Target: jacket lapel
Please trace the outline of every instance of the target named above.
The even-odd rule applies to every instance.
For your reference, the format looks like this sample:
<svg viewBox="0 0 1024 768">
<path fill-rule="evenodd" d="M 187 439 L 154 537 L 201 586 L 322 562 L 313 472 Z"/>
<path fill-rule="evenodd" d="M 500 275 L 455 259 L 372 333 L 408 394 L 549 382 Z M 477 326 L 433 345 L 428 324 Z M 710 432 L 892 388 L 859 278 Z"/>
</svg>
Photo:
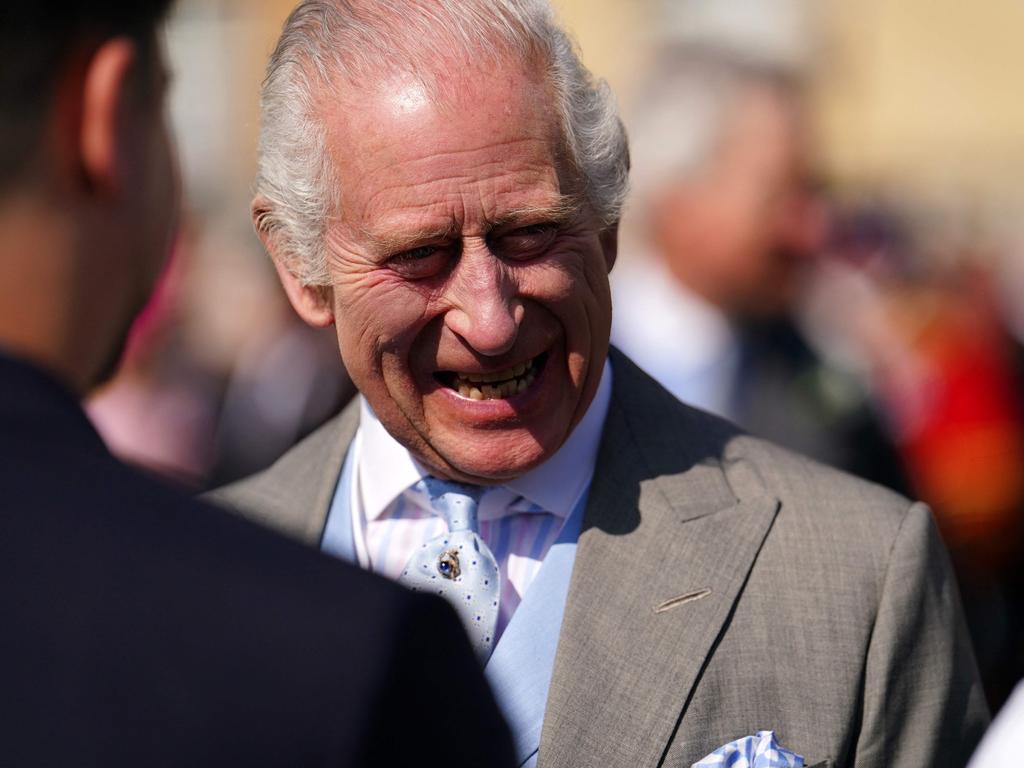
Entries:
<svg viewBox="0 0 1024 768">
<path fill-rule="evenodd" d="M 554 667 L 541 742 L 539 765 L 548 768 L 583 765 L 658 766 L 684 714 L 691 694 L 738 597 L 777 512 L 779 502 L 763 494 L 742 470 L 739 488 L 723 470 L 723 454 L 735 433 L 697 412 L 682 407 L 643 376 L 624 358 L 614 355 L 615 387 L 581 534 Z"/>
</svg>

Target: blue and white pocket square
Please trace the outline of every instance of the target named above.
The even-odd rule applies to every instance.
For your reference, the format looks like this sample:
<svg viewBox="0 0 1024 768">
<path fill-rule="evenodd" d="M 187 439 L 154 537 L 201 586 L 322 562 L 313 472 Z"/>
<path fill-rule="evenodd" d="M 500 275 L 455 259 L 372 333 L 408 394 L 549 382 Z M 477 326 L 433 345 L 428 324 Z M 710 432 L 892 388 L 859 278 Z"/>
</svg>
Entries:
<svg viewBox="0 0 1024 768">
<path fill-rule="evenodd" d="M 691 768 L 804 768 L 804 758 L 779 746 L 773 731 L 760 731 L 755 735 L 741 738 L 722 746 L 698 762 L 693 764 Z"/>
</svg>

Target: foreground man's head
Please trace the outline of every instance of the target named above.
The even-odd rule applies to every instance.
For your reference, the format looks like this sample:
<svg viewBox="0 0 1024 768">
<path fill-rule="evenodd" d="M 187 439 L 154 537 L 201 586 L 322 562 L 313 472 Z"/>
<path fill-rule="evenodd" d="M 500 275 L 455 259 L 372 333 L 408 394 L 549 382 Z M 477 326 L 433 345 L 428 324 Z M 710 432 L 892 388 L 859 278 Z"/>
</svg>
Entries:
<svg viewBox="0 0 1024 768">
<path fill-rule="evenodd" d="M 607 352 L 611 313 L 608 273 L 615 259 L 617 227 L 627 176 L 626 140 L 607 91 L 594 84 L 542 3 L 528 1 L 366 2 L 303 2 L 291 16 L 270 65 L 264 93 L 260 172 L 253 216 L 295 309 L 309 324 L 336 327 L 341 354 L 351 376 L 386 428 L 437 476 L 490 484 L 519 475 L 556 453 L 593 399 Z"/>
<path fill-rule="evenodd" d="M 103 380 L 112 370 L 134 317 L 145 303 L 167 253 L 176 218 L 178 200 L 174 158 L 164 112 L 167 75 L 156 29 L 171 4 L 170 0 L 106 1 L 59 10 L 25 3 L 9 4 L 0 31 L 0 50 L 4 63 L 0 78 L 0 217 L 5 235 L 0 248 L 0 345 L 52 371 L 80 394 Z"/>
</svg>

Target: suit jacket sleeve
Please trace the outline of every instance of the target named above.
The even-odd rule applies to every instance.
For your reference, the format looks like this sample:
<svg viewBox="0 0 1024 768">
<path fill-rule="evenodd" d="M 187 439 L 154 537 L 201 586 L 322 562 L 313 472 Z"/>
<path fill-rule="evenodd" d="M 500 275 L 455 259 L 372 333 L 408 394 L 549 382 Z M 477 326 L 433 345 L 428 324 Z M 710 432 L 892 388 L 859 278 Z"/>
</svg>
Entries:
<svg viewBox="0 0 1024 768">
<path fill-rule="evenodd" d="M 865 668 L 863 720 L 854 762 L 855 766 L 884 768 L 959 767 L 965 765 L 987 724 L 988 715 L 959 601 L 959 594 L 945 549 L 927 507 L 917 503 L 908 510 L 891 551 Z"/>
<path fill-rule="evenodd" d="M 357 765 L 366 766 L 444 765 L 448 768 L 473 768 L 484 765 L 496 768 L 512 768 L 514 764 L 511 736 L 455 613 L 449 605 L 438 598 L 410 594 L 413 607 L 398 630 L 396 647 L 389 675 Z"/>
</svg>

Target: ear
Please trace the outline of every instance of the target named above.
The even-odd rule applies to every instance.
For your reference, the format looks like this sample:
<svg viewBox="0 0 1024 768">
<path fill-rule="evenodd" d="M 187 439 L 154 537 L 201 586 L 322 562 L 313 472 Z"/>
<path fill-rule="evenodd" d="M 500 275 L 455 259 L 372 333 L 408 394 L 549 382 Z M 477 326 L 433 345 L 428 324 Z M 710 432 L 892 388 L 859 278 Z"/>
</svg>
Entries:
<svg viewBox="0 0 1024 768">
<path fill-rule="evenodd" d="M 312 327 L 323 328 L 334 324 L 333 299 L 331 286 L 322 286 L 308 285 L 302 282 L 289 265 L 289 259 L 271 223 L 271 204 L 265 197 L 259 195 L 252 201 L 251 212 L 254 226 L 266 250 L 271 257 L 280 281 L 291 304 L 302 320 Z"/>
<path fill-rule="evenodd" d="M 617 222 L 602 230 L 599 235 L 599 239 L 605 259 L 607 267 L 607 271 L 610 273 L 616 261 L 618 249 L 618 240 L 619 224 Z"/>
<path fill-rule="evenodd" d="M 127 38 L 114 38 L 102 44 L 95 52 L 86 66 L 83 85 L 78 145 L 81 167 L 86 178 L 92 188 L 116 193 L 126 186 L 125 174 L 127 170 L 121 156 L 126 147 L 122 134 L 127 114 L 126 103 L 130 96 L 128 91 L 132 84 L 132 77 L 138 65 L 138 52 L 136 44 Z"/>
</svg>

